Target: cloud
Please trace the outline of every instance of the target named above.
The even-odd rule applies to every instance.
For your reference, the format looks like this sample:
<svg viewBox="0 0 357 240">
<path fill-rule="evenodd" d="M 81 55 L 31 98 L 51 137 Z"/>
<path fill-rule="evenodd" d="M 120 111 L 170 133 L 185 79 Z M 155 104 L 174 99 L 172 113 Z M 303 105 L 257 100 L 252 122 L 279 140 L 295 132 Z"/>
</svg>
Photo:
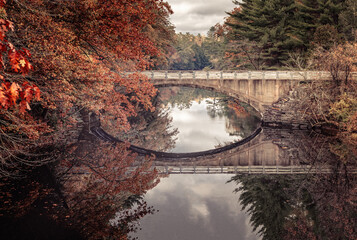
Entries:
<svg viewBox="0 0 357 240">
<path fill-rule="evenodd" d="M 213 26 L 219 22 L 223 24 L 224 18 L 228 16 L 225 12 L 230 11 L 237 6 L 230 0 L 219 0 L 221 1 L 213 0 L 166 0 L 171 6 L 174 12 L 174 13 L 171 17 L 171 21 L 176 27 L 176 32 L 189 32 L 195 34 L 206 34 L 211 26 Z"/>
</svg>

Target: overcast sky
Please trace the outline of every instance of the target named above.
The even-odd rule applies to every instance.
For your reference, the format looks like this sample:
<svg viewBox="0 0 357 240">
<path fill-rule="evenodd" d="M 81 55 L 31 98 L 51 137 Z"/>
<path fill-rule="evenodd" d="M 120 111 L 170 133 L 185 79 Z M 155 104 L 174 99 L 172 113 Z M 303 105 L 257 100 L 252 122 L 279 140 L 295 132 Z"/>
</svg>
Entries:
<svg viewBox="0 0 357 240">
<path fill-rule="evenodd" d="M 206 35 L 210 27 L 215 25 L 217 22 L 223 23 L 224 19 L 227 15 L 225 12 L 233 10 L 236 5 L 230 0 L 166 0 L 171 6 L 174 13 L 171 17 L 171 21 L 176 28 L 176 32 L 182 32 L 184 33 L 189 32 L 193 34 L 198 34 L 198 33 Z"/>
</svg>

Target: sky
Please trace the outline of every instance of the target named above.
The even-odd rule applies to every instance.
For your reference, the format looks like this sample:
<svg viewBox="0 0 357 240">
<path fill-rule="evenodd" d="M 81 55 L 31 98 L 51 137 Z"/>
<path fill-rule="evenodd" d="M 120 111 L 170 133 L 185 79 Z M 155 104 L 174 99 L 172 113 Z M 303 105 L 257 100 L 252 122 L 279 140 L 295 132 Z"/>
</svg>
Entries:
<svg viewBox="0 0 357 240">
<path fill-rule="evenodd" d="M 174 13 L 171 17 L 171 22 L 176 28 L 176 32 L 182 32 L 184 33 L 189 32 L 196 35 L 199 33 L 202 35 L 207 35 L 208 30 L 218 22 L 223 23 L 224 19 L 227 15 L 226 12 L 233 10 L 236 5 L 230 0 L 166 0 L 171 6 Z"/>
</svg>

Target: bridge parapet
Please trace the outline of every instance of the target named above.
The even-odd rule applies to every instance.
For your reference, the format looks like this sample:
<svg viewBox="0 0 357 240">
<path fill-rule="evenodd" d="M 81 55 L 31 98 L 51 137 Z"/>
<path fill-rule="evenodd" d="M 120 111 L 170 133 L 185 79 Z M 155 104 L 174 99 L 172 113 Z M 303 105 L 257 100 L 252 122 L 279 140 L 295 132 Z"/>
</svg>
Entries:
<svg viewBox="0 0 357 240">
<path fill-rule="evenodd" d="M 300 166 L 223 166 L 219 167 L 201 166 L 181 167 L 173 166 L 162 166 L 156 167 L 157 171 L 162 174 L 275 174 L 279 175 L 294 174 L 328 174 L 332 173 L 331 167 L 323 166 L 319 166 L 302 165 Z M 348 170 L 350 174 L 357 174 L 357 168 L 352 168 Z"/>
<path fill-rule="evenodd" d="M 182 79 L 194 79 L 217 80 L 223 80 L 225 79 L 230 80 L 234 79 L 239 80 L 291 80 L 301 81 L 306 80 L 308 81 L 313 80 L 331 80 L 331 73 L 324 71 L 165 71 L 159 70 L 161 71 L 147 71 L 141 72 L 152 80 L 169 79 L 174 79 L 178 80 Z M 353 80 L 357 80 L 357 73 L 355 72 L 350 75 Z"/>
</svg>

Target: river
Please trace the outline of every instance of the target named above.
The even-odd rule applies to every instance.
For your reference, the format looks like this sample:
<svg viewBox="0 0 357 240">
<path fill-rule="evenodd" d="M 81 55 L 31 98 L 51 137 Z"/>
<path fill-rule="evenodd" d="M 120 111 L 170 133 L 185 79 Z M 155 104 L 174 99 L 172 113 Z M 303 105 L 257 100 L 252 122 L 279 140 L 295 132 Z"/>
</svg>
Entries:
<svg viewBox="0 0 357 240">
<path fill-rule="evenodd" d="M 1 179 L 0 233 L 1 239 L 126 239 L 136 238 L 145 240 L 190 239 L 278 239 L 357 239 L 357 207 L 357 196 L 355 163 L 356 159 L 341 142 L 333 136 L 326 136 L 309 130 L 301 131 L 282 129 L 263 128 L 260 134 L 247 143 L 220 153 L 193 158 L 153 159 L 132 156 L 119 146 L 100 145 L 89 142 L 85 143 L 84 153 L 75 157 L 76 165 L 61 164 L 46 166 L 30 171 L 23 179 Z M 178 87 L 161 88 L 155 102 L 156 110 L 130 119 L 133 128 L 129 132 L 112 134 L 138 147 L 169 153 L 189 153 L 209 150 L 231 145 L 248 137 L 260 126 L 260 114 L 248 104 L 216 92 L 198 88 Z M 165 166 L 168 171 L 176 167 L 183 169 L 222 169 L 214 174 L 208 170 L 195 175 L 193 171 L 188 174 L 159 174 L 151 170 L 150 165 Z M 83 162 L 82 157 L 92 154 L 91 162 Z M 132 165 L 140 166 L 140 171 L 133 170 Z M 344 149 L 344 155 L 338 154 L 340 149 Z M 117 158 L 109 158 L 113 152 Z M 231 171 L 224 174 L 223 168 Z M 75 160 L 65 159 L 70 163 Z"/>
</svg>

